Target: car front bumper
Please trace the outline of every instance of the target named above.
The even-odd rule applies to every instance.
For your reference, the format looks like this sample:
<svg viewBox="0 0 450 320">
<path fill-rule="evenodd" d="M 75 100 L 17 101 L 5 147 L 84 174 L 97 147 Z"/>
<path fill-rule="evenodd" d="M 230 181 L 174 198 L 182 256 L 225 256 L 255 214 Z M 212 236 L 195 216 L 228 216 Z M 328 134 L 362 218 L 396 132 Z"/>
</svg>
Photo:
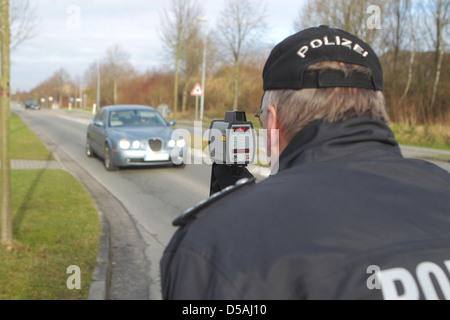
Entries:
<svg viewBox="0 0 450 320">
<path fill-rule="evenodd" d="M 157 152 L 150 150 L 152 149 L 142 150 L 113 150 L 112 157 L 115 165 L 119 167 L 138 166 L 146 166 L 166 164 L 179 164 L 182 162 L 183 154 L 183 150 L 163 149 Z"/>
</svg>

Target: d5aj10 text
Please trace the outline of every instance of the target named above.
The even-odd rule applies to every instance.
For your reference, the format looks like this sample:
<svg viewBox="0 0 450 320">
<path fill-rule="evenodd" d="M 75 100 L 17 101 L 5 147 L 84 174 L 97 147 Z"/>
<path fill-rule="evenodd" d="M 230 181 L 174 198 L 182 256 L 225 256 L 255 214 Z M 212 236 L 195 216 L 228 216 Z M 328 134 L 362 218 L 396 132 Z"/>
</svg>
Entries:
<svg viewBox="0 0 450 320">
<path fill-rule="evenodd" d="M 182 314 L 185 315 L 208 315 L 212 318 L 216 312 L 223 313 L 225 310 L 227 315 L 245 315 L 249 316 L 258 315 L 262 315 L 266 314 L 267 310 L 265 305 L 232 305 L 226 304 L 226 310 L 220 309 L 216 307 L 199 307 L 189 304 L 189 307 L 183 307 Z"/>
</svg>

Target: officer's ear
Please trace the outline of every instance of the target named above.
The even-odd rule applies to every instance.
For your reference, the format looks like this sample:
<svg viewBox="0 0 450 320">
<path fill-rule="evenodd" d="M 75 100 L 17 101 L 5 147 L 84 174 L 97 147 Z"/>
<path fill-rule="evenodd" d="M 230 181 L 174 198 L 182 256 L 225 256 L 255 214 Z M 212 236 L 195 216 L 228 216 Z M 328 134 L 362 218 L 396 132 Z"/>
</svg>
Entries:
<svg viewBox="0 0 450 320">
<path fill-rule="evenodd" d="M 280 147 L 279 142 L 280 142 L 277 111 L 273 105 L 270 105 L 266 112 L 266 119 L 267 141 L 267 157 L 271 163 L 277 163 L 279 158 L 280 152 Z"/>
<path fill-rule="evenodd" d="M 273 105 L 269 105 L 269 106 L 266 112 L 267 112 L 267 130 L 278 129 L 278 119 L 277 112 L 274 106 Z"/>
<path fill-rule="evenodd" d="M 272 152 L 277 152 L 279 155 L 286 146 L 285 140 L 283 134 L 282 128 L 280 128 L 278 121 L 278 116 L 276 108 L 270 104 L 267 110 L 266 121 L 267 135 L 268 139 L 267 144 L 270 148 Z"/>
</svg>

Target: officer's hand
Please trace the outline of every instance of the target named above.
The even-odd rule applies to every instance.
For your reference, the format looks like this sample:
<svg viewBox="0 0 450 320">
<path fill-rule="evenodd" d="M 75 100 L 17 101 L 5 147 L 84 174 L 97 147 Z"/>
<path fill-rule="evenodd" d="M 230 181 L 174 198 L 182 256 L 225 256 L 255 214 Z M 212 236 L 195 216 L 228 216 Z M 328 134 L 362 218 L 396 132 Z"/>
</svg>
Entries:
<svg viewBox="0 0 450 320">
<path fill-rule="evenodd" d="M 246 167 L 232 166 L 220 164 L 213 163 L 212 168 L 210 195 L 211 195 L 224 189 L 229 186 L 233 185 L 239 180 L 243 178 L 253 178 L 253 176 Z"/>
</svg>

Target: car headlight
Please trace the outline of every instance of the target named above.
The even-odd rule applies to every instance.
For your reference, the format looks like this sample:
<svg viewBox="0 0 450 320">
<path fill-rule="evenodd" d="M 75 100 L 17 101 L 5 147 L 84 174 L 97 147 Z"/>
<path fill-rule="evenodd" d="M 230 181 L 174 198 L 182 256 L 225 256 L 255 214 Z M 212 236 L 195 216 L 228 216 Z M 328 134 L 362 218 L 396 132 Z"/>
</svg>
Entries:
<svg viewBox="0 0 450 320">
<path fill-rule="evenodd" d="M 168 142 L 168 147 L 173 148 L 174 147 L 176 143 L 175 140 L 171 140 L 169 141 Z"/>
<path fill-rule="evenodd" d="M 182 148 L 186 145 L 186 143 L 184 139 L 178 139 L 176 143 L 177 147 Z"/>
<path fill-rule="evenodd" d="M 141 142 L 137 140 L 134 140 L 131 145 L 132 148 L 135 149 L 139 149 L 141 146 Z"/>
<path fill-rule="evenodd" d="M 179 148 L 183 148 L 186 144 L 185 140 L 183 138 L 179 138 L 179 139 L 175 141 L 176 140 L 170 140 L 168 143 L 168 147 L 172 148 L 176 146 L 175 145 Z"/>
<path fill-rule="evenodd" d="M 121 141 L 120 139 L 119 146 L 120 148 L 125 150 L 130 148 L 131 144 L 127 139 L 122 139 Z"/>
</svg>

